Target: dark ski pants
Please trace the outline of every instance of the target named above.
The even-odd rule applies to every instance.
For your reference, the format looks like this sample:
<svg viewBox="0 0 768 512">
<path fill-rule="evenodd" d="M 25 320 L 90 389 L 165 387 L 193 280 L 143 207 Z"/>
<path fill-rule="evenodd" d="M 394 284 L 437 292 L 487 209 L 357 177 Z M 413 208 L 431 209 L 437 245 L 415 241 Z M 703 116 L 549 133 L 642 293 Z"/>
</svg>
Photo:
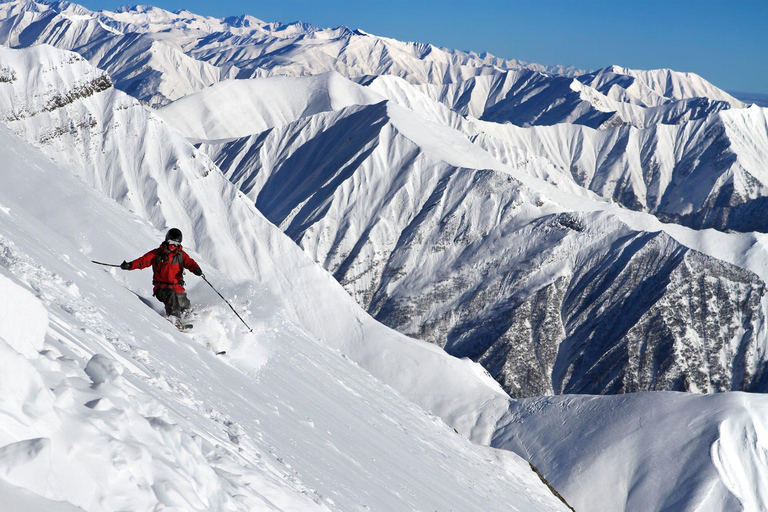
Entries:
<svg viewBox="0 0 768 512">
<path fill-rule="evenodd" d="M 172 315 L 181 318 L 183 314 L 189 310 L 191 304 L 185 292 L 179 293 L 169 288 L 159 288 L 155 293 L 156 298 L 165 304 L 166 315 L 170 316 Z"/>
</svg>

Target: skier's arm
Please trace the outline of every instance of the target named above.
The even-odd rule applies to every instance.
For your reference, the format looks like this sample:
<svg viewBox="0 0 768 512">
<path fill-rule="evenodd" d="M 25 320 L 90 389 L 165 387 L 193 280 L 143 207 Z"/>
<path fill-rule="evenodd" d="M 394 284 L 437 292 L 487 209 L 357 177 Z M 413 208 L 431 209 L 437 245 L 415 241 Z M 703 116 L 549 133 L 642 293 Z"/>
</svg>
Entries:
<svg viewBox="0 0 768 512">
<path fill-rule="evenodd" d="M 128 267 L 124 270 L 129 270 L 142 269 L 150 266 L 155 258 L 157 250 L 155 249 L 136 259 L 128 263 Z"/>
<path fill-rule="evenodd" d="M 202 271 L 200 267 L 186 252 L 182 252 L 183 266 L 194 274 L 198 276 L 202 276 Z"/>
</svg>

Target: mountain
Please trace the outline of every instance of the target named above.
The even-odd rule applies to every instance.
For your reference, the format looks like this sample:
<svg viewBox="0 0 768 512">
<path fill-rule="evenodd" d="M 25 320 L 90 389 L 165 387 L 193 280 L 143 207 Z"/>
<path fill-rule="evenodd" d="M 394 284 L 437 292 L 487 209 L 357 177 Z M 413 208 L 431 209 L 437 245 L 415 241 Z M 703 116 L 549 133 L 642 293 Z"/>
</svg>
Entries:
<svg viewBox="0 0 768 512">
<path fill-rule="evenodd" d="M 96 66 L 109 72 L 118 88 L 153 106 L 160 106 L 228 78 L 247 78 L 279 75 L 306 76 L 334 71 L 360 82 L 381 75 L 399 76 L 425 89 L 434 98 L 465 115 L 523 126 L 575 123 L 597 128 L 629 123 L 642 128 L 653 123 L 672 124 L 699 118 L 726 108 L 741 108 L 746 105 L 693 73 L 681 73 L 666 69 L 641 71 L 614 66 L 591 72 L 560 66 L 549 67 L 470 52 L 462 52 L 419 43 L 407 43 L 343 27 L 323 29 L 302 23 L 266 23 L 248 15 L 221 19 L 196 15 L 187 11 L 172 13 L 155 7 L 139 6 L 96 12 L 62 1 L 49 3 L 24 0 L 3 3 L 0 12 L 0 42 L 13 47 L 47 44 L 78 52 Z"/>
<path fill-rule="evenodd" d="M 548 159 L 560 172 L 556 180 L 572 181 L 628 208 L 652 213 L 665 222 L 673 222 L 699 229 L 712 228 L 723 230 L 767 232 L 768 227 L 762 206 L 768 193 L 768 178 L 762 164 L 768 154 L 768 132 L 765 109 L 754 106 L 750 108 L 728 110 L 673 126 L 655 125 L 642 129 L 626 126 L 601 131 L 570 125 L 539 127 L 523 130 L 507 125 L 481 123 L 475 127 L 481 133 L 473 140 L 503 162 L 513 162 L 522 147 L 529 153 Z"/>
<path fill-rule="evenodd" d="M 264 222 L 260 229 L 262 270 L 275 282 L 289 273 L 295 290 L 278 293 L 268 282 L 231 280 L 200 254 L 193 253 L 217 287 L 230 298 L 255 330 L 251 335 L 212 290 L 191 276 L 188 291 L 197 308 L 194 332 L 182 335 L 157 312 L 146 273 L 109 271 L 94 265 L 84 251 L 111 262 L 155 246 L 163 233 L 76 177 L 0 126 L 0 183 L 0 351 L 1 355 L 0 490 L 5 510 L 95 510 L 146 509 L 209 510 L 313 510 L 473 508 L 532 510 L 567 510 L 524 461 L 509 452 L 477 446 L 351 361 L 357 344 L 371 345 L 386 365 L 405 374 L 412 392 L 427 401 L 448 402 L 458 397 L 446 388 L 470 390 L 473 382 L 491 382 L 468 363 L 453 359 L 433 347 L 378 328 L 378 336 L 342 332 L 330 347 L 290 317 L 306 296 L 332 313 L 336 323 L 369 323 L 329 278 L 327 288 L 316 286 L 305 276 L 323 273 L 287 239 Z M 497 396 L 507 405 L 502 392 L 486 385 L 486 398 Z M 489 412 L 464 411 L 479 426 L 478 416 Z M 483 403 L 481 390 L 467 405 Z M 218 357 L 211 351 L 224 348 L 228 354 Z M 399 345 L 399 350 L 387 350 L 387 343 Z"/>
<path fill-rule="evenodd" d="M 118 88 L 153 106 L 163 105 L 224 79 L 277 75 L 301 76 L 336 71 L 348 77 L 385 74 L 397 75 L 419 82 L 442 83 L 447 80 L 462 80 L 476 75 L 495 74 L 505 69 L 524 69 L 571 74 L 579 72 L 575 68 L 545 66 L 497 58 L 489 54 L 456 51 L 419 43 L 406 43 L 343 27 L 322 29 L 306 24 L 265 23 L 248 15 L 221 19 L 196 15 L 187 11 L 172 13 L 155 7 L 137 6 L 122 8 L 115 12 L 105 11 L 95 12 L 65 1 L 45 2 L 23 0 L 0 3 L 0 43 L 13 47 L 47 44 L 79 53 L 97 67 L 110 73 Z"/>
<path fill-rule="evenodd" d="M 194 333 L 182 335 L 153 310 L 146 274 L 96 271 L 83 251 L 111 261 L 154 245 L 163 233 L 79 180 L 1 127 L 0 203 L 0 346 L 6 366 L 2 374 L 4 419 L 0 428 L 3 504 L 10 510 L 100 510 L 140 506 L 209 510 L 330 510 L 450 507 L 529 510 L 565 510 L 518 457 L 474 445 L 351 362 L 355 350 L 338 353 L 285 315 L 310 292 L 316 306 L 337 307 L 333 321 L 343 321 L 352 308 L 304 280 L 311 263 L 269 235 L 262 246 L 293 276 L 295 287 L 281 296 L 264 290 L 265 282 L 233 282 L 196 253 L 209 278 L 240 310 L 257 333 L 253 338 L 209 288 L 194 281 L 188 289 L 199 310 Z M 632 504 L 673 499 L 677 510 L 717 510 L 766 505 L 758 484 L 766 471 L 759 444 L 761 396 L 729 394 L 685 399 L 685 410 L 695 430 L 681 430 L 677 404 L 657 393 L 616 397 L 564 397 L 508 403 L 488 426 L 485 412 L 475 411 L 474 440 L 525 452 L 568 489 L 568 498 L 598 500 L 602 510 L 625 510 L 623 489 L 634 489 Z M 446 386 L 458 377 L 459 361 L 441 355 L 430 361 L 405 345 L 379 354 L 386 365 L 413 380 L 411 391 L 429 403 L 449 403 L 457 398 Z M 683 455 L 698 464 L 659 464 L 653 453 Z M 615 451 L 619 448 L 626 472 L 615 471 Z M 701 492 L 714 488 L 705 508 L 700 505 Z M 576 469 L 587 462 L 591 479 L 582 478 Z M 207 345 L 229 350 L 224 358 L 212 354 Z M 429 386 L 418 380 L 425 375 L 443 378 Z M 709 405 L 709 399 L 731 404 L 719 409 Z M 366 339 L 381 352 L 381 337 Z M 489 396 L 475 395 L 475 405 Z M 669 482 L 685 482 L 670 490 Z M 631 405 L 617 408 L 617 399 Z M 711 441 L 719 450 L 705 450 Z"/>
<path fill-rule="evenodd" d="M 137 30 L 135 25 L 121 21 L 121 13 L 115 13 L 113 17 L 101 17 L 80 6 L 66 2 L 41 3 L 33 2 L 7 2 L 0 5 L 0 15 L 4 21 L 0 38 L 4 45 L 22 47 L 40 44 L 50 44 L 62 49 L 78 51 L 98 67 L 108 71 L 123 89 L 149 103 L 160 103 L 166 98 L 177 98 L 232 76 L 235 71 L 227 71 L 189 57 L 176 45 L 167 40 L 164 44 L 162 37 L 154 38 L 145 30 Z"/>
<path fill-rule="evenodd" d="M 754 274 L 691 250 L 666 234 L 633 230 L 588 195 L 549 198 L 542 181 L 531 180 L 541 161 L 508 168 L 471 142 L 460 132 L 425 119 L 411 110 L 385 100 L 303 116 L 308 99 L 295 95 L 299 88 L 287 77 L 283 98 L 250 96 L 249 112 L 265 111 L 268 104 L 295 103 L 293 122 L 251 136 L 199 146 L 268 218 L 317 260 L 377 319 L 403 333 L 439 344 L 452 354 L 480 361 L 513 397 L 557 393 L 611 393 L 662 389 L 707 391 L 738 389 L 760 390 L 766 386 L 762 348 L 764 282 Z M 321 82 L 329 88 L 320 97 L 337 97 L 352 87 L 335 79 Z M 234 121 L 220 127 L 212 123 L 207 129 L 218 137 L 229 137 L 242 129 Z M 595 211 L 581 214 L 561 205 L 595 203 Z M 195 94 L 184 101 L 186 116 L 196 117 Z M 703 322 L 684 312 L 706 310 Z M 182 109 L 164 108 L 172 122 Z M 221 101 L 238 96 L 222 94 Z"/>
<path fill-rule="evenodd" d="M 686 98 L 706 98 L 711 100 L 724 102 L 734 108 L 745 108 L 745 104 L 724 91 L 716 87 L 695 73 L 683 73 L 668 69 L 644 70 L 634 70 L 614 65 L 594 72 L 581 75 L 579 81 L 616 100 L 650 107 L 668 104 L 676 100 Z"/>
<path fill-rule="evenodd" d="M 608 129 L 622 125 L 630 125 L 641 128 L 658 124 L 677 124 L 694 119 L 700 119 L 722 110 L 746 106 L 692 73 L 678 79 L 665 96 L 647 86 L 639 85 L 633 74 L 653 77 L 669 70 L 638 71 L 625 69 L 620 76 L 613 67 L 610 72 L 606 70 L 572 77 L 552 75 L 527 69 L 469 78 L 465 80 L 439 84 L 428 83 L 415 85 L 419 90 L 463 115 L 497 123 L 509 123 L 522 127 L 567 124 L 582 125 L 597 129 Z"/>
<path fill-rule="evenodd" d="M 473 142 L 507 165 L 519 166 L 534 159 L 547 163 L 535 166 L 534 176 L 543 178 L 564 190 L 589 197 L 584 190 L 591 190 L 630 209 L 652 213 L 664 222 L 673 222 L 699 229 L 711 228 L 744 232 L 768 230 L 761 206 L 765 200 L 767 178 L 762 163 L 768 154 L 768 132 L 765 109 L 757 107 L 727 109 L 701 118 L 668 125 L 661 123 L 642 128 L 628 124 L 598 130 L 574 124 L 563 124 L 523 128 L 464 117 L 440 107 L 436 100 L 423 93 L 424 88 L 390 77 L 378 77 L 366 86 L 381 95 L 434 121 L 457 129 Z M 671 112 L 679 102 L 671 102 L 672 106 L 650 107 L 658 111 Z"/>
</svg>

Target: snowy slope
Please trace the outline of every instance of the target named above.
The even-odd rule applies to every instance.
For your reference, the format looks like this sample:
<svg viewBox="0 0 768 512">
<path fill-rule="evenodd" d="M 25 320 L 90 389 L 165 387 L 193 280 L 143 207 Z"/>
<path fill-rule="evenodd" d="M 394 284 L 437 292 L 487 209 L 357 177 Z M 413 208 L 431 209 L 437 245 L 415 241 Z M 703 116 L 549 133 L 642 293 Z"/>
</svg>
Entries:
<svg viewBox="0 0 768 512">
<path fill-rule="evenodd" d="M 258 212 L 251 201 L 239 192 L 206 156 L 198 152 L 178 133 L 136 101 L 110 87 L 100 92 L 81 84 L 101 83 L 100 74 L 76 55 L 46 46 L 22 50 L 3 50 L 8 64 L 14 64 L 18 79 L 0 85 L 0 103 L 7 109 L 16 109 L 24 114 L 12 117 L 8 125 L 98 190 L 125 206 L 162 232 L 172 225 L 183 229 L 186 245 L 237 282 L 257 282 L 264 292 L 276 297 L 292 297 L 283 307 L 283 313 L 320 339 L 347 354 L 353 360 L 465 434 L 490 428 L 507 397 L 474 363 L 447 358 L 444 352 L 431 344 L 417 342 L 384 327 L 368 316 L 330 275 L 326 273 Z M 446 381 L 439 373 L 416 371 L 425 359 L 448 368 L 453 377 Z M 22 85 L 23 77 L 43 76 L 52 84 L 37 91 Z M 475 409 L 479 395 L 489 411 L 478 419 Z M 96 244 L 83 242 L 79 247 L 85 254 L 95 254 Z M 107 254 L 117 261 L 144 253 L 123 253 Z M 418 393 L 418 389 L 440 388 L 440 394 Z M 96 124 L 79 122 L 82 118 L 96 120 Z M 40 134 L 57 134 L 41 141 Z M 350 311 L 339 317 L 338 310 Z M 452 398 L 445 401 L 442 392 Z"/>
<path fill-rule="evenodd" d="M 559 180 L 572 181 L 631 209 L 649 211 L 663 220 L 693 227 L 767 232 L 768 222 L 763 212 L 768 189 L 768 175 L 763 164 L 768 153 L 768 110 L 753 106 L 745 109 L 733 109 L 674 126 L 656 125 L 643 129 L 626 126 L 600 131 L 584 127 L 564 125 L 521 129 L 508 125 L 478 122 L 473 127 L 482 133 L 473 140 L 506 164 L 516 161 L 520 151 L 545 158 L 561 170 Z"/>
<path fill-rule="evenodd" d="M 146 275 L 109 272 L 93 265 L 81 251 L 89 247 L 94 256 L 112 260 L 151 248 L 162 235 L 150 225 L 103 197 L 2 128 L 0 134 L 3 162 L 0 197 L 0 283 L 3 318 L 0 334 L 4 420 L 0 424 L 3 495 L 22 507 L 64 501 L 87 510 L 146 509 L 163 506 L 181 510 L 311 510 L 478 509 L 557 510 L 565 507 L 546 489 L 526 463 L 511 454 L 474 445 L 318 340 L 286 315 L 294 294 L 275 296 L 256 281 L 235 285 L 198 255 L 208 275 L 235 302 L 255 329 L 255 337 L 247 333 L 212 291 L 195 283 L 189 291 L 198 308 L 197 328 L 190 337 L 177 331 L 154 310 Z M 411 351 L 424 374 L 465 385 L 446 355 L 431 360 Z M 379 355 L 411 379 L 417 393 L 447 398 L 440 386 L 424 386 L 398 353 L 387 353 L 379 344 Z M 313 287 L 296 272 L 297 293 L 312 293 Z M 355 313 L 336 301 L 334 322 Z M 228 348 L 228 356 L 218 357 L 205 347 Z M 283 263 L 288 265 L 290 251 L 283 251 Z M 313 296 L 318 303 L 329 297 Z"/>
<path fill-rule="evenodd" d="M 669 103 L 675 100 L 687 98 L 707 98 L 718 101 L 723 101 L 736 108 L 743 108 L 747 105 L 724 91 L 716 87 L 695 73 L 683 73 L 668 69 L 644 70 L 634 70 L 614 65 L 579 77 L 580 82 L 590 85 L 607 96 L 625 102 L 647 106 L 656 106 Z"/>
<path fill-rule="evenodd" d="M 474 446 L 312 338 L 301 327 L 281 316 L 280 303 L 292 298 L 269 296 L 259 289 L 234 285 L 203 261 L 209 277 L 229 296 L 247 297 L 247 302 L 236 302 L 258 333 L 254 344 L 215 295 L 200 285 L 191 287 L 191 298 L 200 305 L 197 335 L 181 335 L 151 309 L 147 276 L 95 269 L 77 247 L 92 245 L 107 259 L 150 247 L 162 233 L 90 190 L 1 128 L 3 162 L 0 196 L 0 282 L 3 292 L 2 346 L 16 373 L 3 372 L 2 384 L 40 392 L 24 404 L 3 402 L 3 411 L 16 416 L 2 421 L 2 494 L 4 505 L 17 504 L 18 509 L 71 510 L 62 500 L 93 510 L 108 510 L 138 503 L 190 510 L 353 510 L 366 506 L 370 509 L 564 510 L 518 459 Z M 695 452 L 705 471 L 701 481 L 732 489 L 745 505 L 762 503 L 758 483 L 767 470 L 758 445 L 740 442 L 745 416 L 712 413 L 712 407 L 691 403 L 689 413 L 702 422 L 697 431 L 723 435 L 703 437 L 719 450 Z M 575 444 L 560 442 L 563 409 L 558 407 L 556 423 L 544 407 L 531 416 L 526 401 L 499 419 L 503 430 L 489 432 L 486 441 L 517 450 L 521 441 L 542 466 L 557 453 L 573 453 Z M 607 442 L 627 434 L 618 420 L 615 435 L 586 437 L 592 450 L 576 458 L 615 476 L 616 493 L 602 494 L 601 479 L 565 478 L 563 465 L 544 470 L 568 487 L 569 496 L 601 498 L 598 509 L 631 510 L 613 499 L 639 479 L 619 477 L 642 472 L 615 473 L 611 454 L 596 455 Z M 639 496 L 676 499 L 677 510 L 693 510 L 699 505 L 696 484 L 670 489 L 658 484 L 690 476 L 690 466 L 654 465 L 660 477 L 641 481 Z M 669 427 L 651 422 L 641 431 L 664 453 L 692 453 L 686 436 L 669 436 Z M 740 510 L 733 496 L 720 491 L 711 495 L 708 510 Z M 622 451 L 628 469 L 656 462 L 646 450 Z M 603 408 L 593 417 L 580 407 L 565 425 L 607 417 Z M 221 360 L 205 348 L 206 342 L 216 345 L 226 338 L 230 355 Z M 648 394 L 638 410 L 646 413 L 660 395 Z M 718 463 L 720 480 L 711 480 L 710 465 Z M 590 399 L 612 409 L 612 397 Z M 420 393 L 437 393 L 448 399 L 439 388 L 418 388 Z M 454 373 L 427 363 L 420 368 Z M 752 447 L 756 450 L 751 458 L 737 456 Z M 48 441 L 27 442 L 30 433 Z M 398 358 L 388 355 L 389 364 L 398 366 Z M 41 487 L 40 471 L 49 475 Z M 762 402 L 748 401 L 750 409 Z"/>
<path fill-rule="evenodd" d="M 515 403 L 493 442 L 493 446 L 508 448 L 529 457 L 576 510 L 632 511 L 637 510 L 714 511 L 759 511 L 768 509 L 768 495 L 765 483 L 768 479 L 768 400 L 763 394 L 726 393 L 707 396 L 676 393 L 639 393 L 612 397 L 568 396 L 530 399 Z"/>
<path fill-rule="evenodd" d="M 317 114 L 259 134 L 223 143 L 201 146 L 267 217 L 334 275 L 357 300 L 378 319 L 404 333 L 439 344 L 453 354 L 481 361 L 510 394 L 521 396 L 566 392 L 615 392 L 648 389 L 694 389 L 699 391 L 765 387 L 762 291 L 764 286 L 757 276 L 687 249 L 665 234 L 634 231 L 610 214 L 599 213 L 608 205 L 579 196 L 555 197 L 539 192 L 544 184 L 528 177 L 537 174 L 535 160 L 515 168 L 503 166 L 457 132 L 389 102 Z M 683 312 L 704 308 L 720 319 L 709 324 Z M 579 203 L 594 204 L 593 213 L 582 215 L 568 212 Z"/>
<path fill-rule="evenodd" d="M 300 118 L 357 104 L 373 104 L 384 99 L 333 72 L 305 78 L 275 77 L 257 80 L 229 80 L 183 98 L 158 111 L 161 116 L 189 139 L 212 140 L 243 137 L 292 122 Z"/>
</svg>

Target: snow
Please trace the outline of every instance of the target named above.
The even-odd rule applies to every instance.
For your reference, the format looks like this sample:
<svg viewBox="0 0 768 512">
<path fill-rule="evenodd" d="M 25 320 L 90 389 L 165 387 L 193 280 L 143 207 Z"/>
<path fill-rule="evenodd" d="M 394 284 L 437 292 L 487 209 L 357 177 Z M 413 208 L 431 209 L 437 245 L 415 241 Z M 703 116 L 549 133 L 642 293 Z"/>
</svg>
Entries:
<svg viewBox="0 0 768 512">
<path fill-rule="evenodd" d="M 679 335 L 669 349 L 694 390 L 728 389 L 765 371 L 767 298 L 760 299 L 768 273 L 768 236 L 760 213 L 768 187 L 764 164 L 768 150 L 767 110 L 741 103 L 696 75 L 668 70 L 637 71 L 615 66 L 588 73 L 403 42 L 349 29 L 263 22 L 253 17 L 219 19 L 143 6 L 93 12 L 74 4 L 17 1 L 0 4 L 0 39 L 14 47 L 43 43 L 82 53 L 82 57 L 45 46 L 0 51 L 0 113 L 5 124 L 48 158 L 0 127 L 0 355 L 0 498 L 7 509 L 341 510 L 478 509 L 555 510 L 562 507 L 511 450 L 534 462 L 578 510 L 768 510 L 763 482 L 768 479 L 766 404 L 762 396 L 727 392 L 713 397 L 664 393 L 611 397 L 569 396 L 512 401 L 483 366 L 384 328 L 358 305 L 405 303 L 398 327 L 456 349 L 483 325 L 514 315 L 495 306 L 505 299 L 521 300 L 508 332 L 533 339 L 537 314 L 554 333 L 600 321 L 621 298 L 653 286 L 659 260 L 681 264 L 661 278 L 665 295 L 647 313 Z M 190 276 L 189 293 L 197 307 L 194 331 L 182 335 L 163 319 L 148 286 L 148 271 L 127 273 L 93 266 L 88 258 L 117 262 L 143 254 L 172 226 L 181 227 L 208 276 L 255 329 L 251 335 L 206 284 Z M 563 391 L 567 379 L 589 387 L 602 379 L 632 383 L 634 367 L 659 346 L 647 338 L 621 374 L 579 375 L 565 358 L 586 348 L 567 345 L 548 363 L 545 355 L 524 361 L 525 343 L 511 343 L 510 353 L 526 365 L 505 384 L 522 382 L 534 366 L 548 373 L 540 393 Z M 543 308 L 548 294 L 588 292 L 603 279 L 607 285 L 584 307 Z M 487 315 L 479 327 L 459 322 L 462 307 Z M 442 315 L 463 331 L 452 337 L 432 319 Z M 323 264 L 358 298 L 356 303 L 319 264 Z M 630 273 L 611 264 L 620 255 L 630 261 Z M 204 151 L 229 165 L 225 177 Z M 370 294 L 381 273 L 391 280 Z M 155 114 L 133 98 L 164 108 Z M 295 240 L 266 221 L 253 203 Z M 615 345 L 596 367 L 625 346 Z M 652 361 L 651 375 L 665 371 Z"/>
<path fill-rule="evenodd" d="M 47 322 L 47 314 L 42 304 L 34 296 L 15 285 L 10 279 L 0 274 L 0 293 L 6 301 L 6 305 L 0 309 L 0 336 L 12 349 L 26 357 L 31 357 L 41 350 Z"/>
<path fill-rule="evenodd" d="M 768 404 L 762 401 L 751 400 L 741 396 L 743 409 L 723 420 L 719 427 L 719 438 L 712 446 L 711 454 L 713 462 L 724 484 L 733 495 L 737 497 L 745 510 L 760 510 L 765 508 L 768 503 L 768 488 L 764 485 L 755 486 L 751 482 L 768 482 L 768 416 Z"/>
<path fill-rule="evenodd" d="M 264 251 L 280 251 L 282 270 L 260 268 L 274 278 L 290 274 L 295 289 L 310 294 L 309 302 L 325 301 L 326 317 L 358 323 L 367 334 L 341 333 L 334 345 L 346 348 L 346 357 L 321 342 L 286 313 L 294 294 L 262 289 L 266 281 L 233 283 L 196 253 L 209 278 L 229 298 L 257 332 L 253 339 L 210 288 L 192 282 L 188 292 L 198 308 L 200 331 L 182 335 L 156 312 L 146 273 L 125 273 L 94 266 L 77 247 L 90 247 L 94 256 L 111 261 L 152 248 L 163 234 L 87 186 L 2 128 L 0 133 L 4 163 L 0 201 L 13 212 L 0 220 L 1 273 L 17 287 L 35 291 L 47 312 L 34 320 L 45 334 L 42 350 L 25 358 L 7 345 L 2 360 L 15 369 L 3 373 L 2 381 L 17 401 L 2 408 L 18 419 L 3 421 L 3 481 L 55 502 L 65 502 L 89 510 L 165 507 L 189 510 L 346 510 L 369 507 L 374 510 L 514 507 L 519 510 L 554 510 L 563 508 L 520 458 L 501 451 L 478 447 L 368 373 L 350 359 L 379 368 L 391 382 L 440 411 L 455 411 L 457 425 L 481 414 L 471 406 L 497 396 L 500 415 L 508 399 L 479 374 L 475 364 L 453 360 L 437 348 L 386 331 L 365 318 L 347 297 L 303 281 L 316 268 L 274 228 L 261 233 Z M 227 357 L 215 356 L 208 347 L 227 348 Z M 26 339 L 26 346 L 41 348 L 39 337 Z M 25 493 L 13 492 L 14 499 L 24 499 Z"/>
<path fill-rule="evenodd" d="M 599 80 L 601 73 L 624 75 L 635 79 L 629 89 L 637 95 L 638 99 L 647 104 L 656 104 L 660 101 L 666 101 L 670 98 L 680 99 L 685 98 L 702 97 L 725 101 L 737 108 L 742 108 L 747 105 L 717 88 L 697 74 L 693 73 L 683 73 L 668 69 L 644 70 L 635 70 L 613 65 L 596 73 Z"/>
<path fill-rule="evenodd" d="M 273 127 L 287 124 L 301 118 L 321 112 L 336 110 L 355 104 L 372 104 L 384 100 L 365 88 L 357 85 L 334 72 L 305 78 L 276 77 L 254 80 L 229 80 L 185 97 L 159 110 L 160 115 L 189 139 L 212 140 L 242 137 L 261 132 Z"/>
<path fill-rule="evenodd" d="M 703 395 L 665 392 L 661 393 L 638 393 L 612 397 L 568 396 L 531 399 L 516 403 L 491 445 L 511 449 L 529 458 L 576 510 L 686 510 L 709 511 L 736 510 L 765 510 L 767 506 L 764 484 L 768 459 L 767 439 L 768 399 L 762 394 L 726 393 Z M 542 441 L 541 432 L 547 432 L 547 441 Z"/>
<path fill-rule="evenodd" d="M 8 512 L 25 512 L 32 510 L 51 512 L 81 512 L 83 509 L 65 502 L 54 501 L 46 499 L 32 492 L 22 488 L 14 486 L 3 480 L 0 480 L 0 502 L 2 502 L 4 510 Z"/>
</svg>

